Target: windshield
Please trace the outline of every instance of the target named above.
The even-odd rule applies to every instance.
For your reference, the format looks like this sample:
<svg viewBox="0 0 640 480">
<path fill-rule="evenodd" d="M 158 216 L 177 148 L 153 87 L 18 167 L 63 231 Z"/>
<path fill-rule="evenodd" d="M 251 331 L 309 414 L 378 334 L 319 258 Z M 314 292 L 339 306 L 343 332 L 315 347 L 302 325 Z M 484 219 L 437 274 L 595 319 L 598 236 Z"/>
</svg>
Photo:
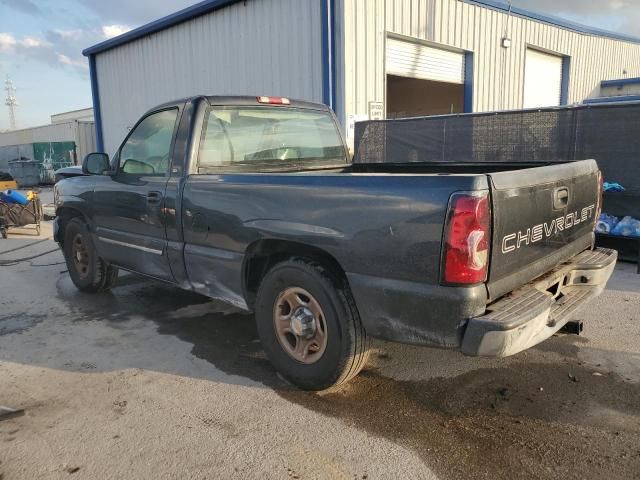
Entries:
<svg viewBox="0 0 640 480">
<path fill-rule="evenodd" d="M 207 113 L 201 142 L 198 167 L 202 173 L 213 169 L 238 170 L 275 169 L 310 168 L 346 164 L 347 156 L 335 122 L 329 112 L 323 112 L 282 107 L 213 107 Z"/>
</svg>

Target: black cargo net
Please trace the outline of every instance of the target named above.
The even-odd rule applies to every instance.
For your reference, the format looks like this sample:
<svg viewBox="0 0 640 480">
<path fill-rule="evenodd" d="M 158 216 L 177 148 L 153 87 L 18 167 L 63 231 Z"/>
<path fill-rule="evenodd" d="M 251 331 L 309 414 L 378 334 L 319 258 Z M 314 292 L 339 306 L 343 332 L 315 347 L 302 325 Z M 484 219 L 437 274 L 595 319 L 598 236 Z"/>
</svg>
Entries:
<svg viewBox="0 0 640 480">
<path fill-rule="evenodd" d="M 508 112 L 438 116 L 411 119 L 359 122 L 355 129 L 355 163 L 523 163 L 542 162 L 549 163 L 587 159 L 597 159 L 607 181 L 621 183 L 630 190 L 640 190 L 640 103 L 572 107 Z"/>
</svg>

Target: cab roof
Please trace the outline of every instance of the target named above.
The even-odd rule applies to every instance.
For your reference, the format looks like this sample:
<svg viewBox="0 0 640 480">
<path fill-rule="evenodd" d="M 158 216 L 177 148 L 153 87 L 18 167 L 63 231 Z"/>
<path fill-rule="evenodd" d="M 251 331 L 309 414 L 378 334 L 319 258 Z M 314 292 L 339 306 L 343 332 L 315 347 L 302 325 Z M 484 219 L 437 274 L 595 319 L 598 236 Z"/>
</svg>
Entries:
<svg viewBox="0 0 640 480">
<path fill-rule="evenodd" d="M 247 106 L 262 107 L 274 106 L 284 108 L 298 108 L 322 111 L 330 111 L 329 106 L 320 103 L 291 99 L 284 97 L 263 97 L 274 99 L 286 99 L 287 103 L 270 103 L 260 102 L 258 99 L 264 96 L 234 96 L 230 95 L 218 96 L 196 95 L 197 96 L 188 97 L 174 100 L 158 105 L 147 111 L 147 113 L 160 109 L 178 106 L 186 103 L 195 102 L 199 100 L 206 100 L 209 105 L 214 106 Z"/>
</svg>

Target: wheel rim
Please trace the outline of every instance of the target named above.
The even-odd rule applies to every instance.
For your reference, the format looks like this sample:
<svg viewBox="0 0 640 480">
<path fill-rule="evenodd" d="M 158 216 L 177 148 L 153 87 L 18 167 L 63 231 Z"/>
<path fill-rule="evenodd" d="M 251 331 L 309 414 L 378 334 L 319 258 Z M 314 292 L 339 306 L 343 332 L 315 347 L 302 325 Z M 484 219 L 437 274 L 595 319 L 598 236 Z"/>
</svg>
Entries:
<svg viewBox="0 0 640 480">
<path fill-rule="evenodd" d="M 88 276 L 89 268 L 89 252 L 83 237 L 81 234 L 78 234 L 73 238 L 72 253 L 74 265 L 76 271 L 81 277 L 85 278 Z"/>
<path fill-rule="evenodd" d="M 324 354 L 327 344 L 327 335 L 326 320 L 322 309 L 316 299 L 307 291 L 298 287 L 290 287 L 281 292 L 275 302 L 273 315 L 276 334 L 280 345 L 290 357 L 301 363 L 312 364 L 318 361 Z"/>
</svg>

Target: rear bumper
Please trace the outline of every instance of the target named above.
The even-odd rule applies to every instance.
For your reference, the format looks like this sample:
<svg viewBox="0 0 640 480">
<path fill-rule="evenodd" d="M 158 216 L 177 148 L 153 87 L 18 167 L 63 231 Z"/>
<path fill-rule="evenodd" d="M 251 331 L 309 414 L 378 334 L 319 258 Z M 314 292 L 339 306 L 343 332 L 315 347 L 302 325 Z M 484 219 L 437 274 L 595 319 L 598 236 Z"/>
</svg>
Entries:
<svg viewBox="0 0 640 480">
<path fill-rule="evenodd" d="M 478 356 L 505 357 L 521 352 L 547 339 L 563 327 L 577 310 L 587 302 L 601 293 L 614 270 L 617 259 L 617 251 L 604 249 L 584 252 L 540 278 L 488 306 L 484 315 L 471 318 L 468 323 L 462 341 L 461 351 L 467 355 Z"/>
<path fill-rule="evenodd" d="M 349 282 L 360 316 L 368 335 L 375 338 L 401 343 L 454 349 L 459 350 L 467 319 L 483 314 L 486 308 L 487 298 L 485 285 L 462 288 L 402 281 L 356 274 L 347 274 Z"/>
</svg>

